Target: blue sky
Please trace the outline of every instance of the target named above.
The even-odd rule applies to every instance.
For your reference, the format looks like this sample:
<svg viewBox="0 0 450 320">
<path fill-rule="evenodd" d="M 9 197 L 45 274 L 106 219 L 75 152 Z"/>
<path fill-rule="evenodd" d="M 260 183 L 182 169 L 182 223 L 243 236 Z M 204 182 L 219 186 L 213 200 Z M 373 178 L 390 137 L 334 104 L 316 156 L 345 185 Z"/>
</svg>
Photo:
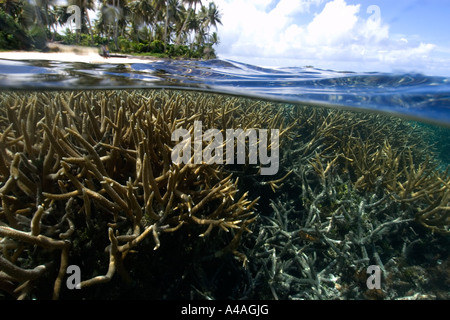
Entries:
<svg viewBox="0 0 450 320">
<path fill-rule="evenodd" d="M 430 75 L 439 75 L 450 76 L 450 0 L 436 0 L 264 0 L 214 0 L 222 14 L 222 25 L 217 29 L 221 42 L 216 48 L 220 58 L 232 59 L 262 66 L 299 66 L 312 65 L 319 68 L 339 70 L 397 72 L 418 72 Z"/>
</svg>

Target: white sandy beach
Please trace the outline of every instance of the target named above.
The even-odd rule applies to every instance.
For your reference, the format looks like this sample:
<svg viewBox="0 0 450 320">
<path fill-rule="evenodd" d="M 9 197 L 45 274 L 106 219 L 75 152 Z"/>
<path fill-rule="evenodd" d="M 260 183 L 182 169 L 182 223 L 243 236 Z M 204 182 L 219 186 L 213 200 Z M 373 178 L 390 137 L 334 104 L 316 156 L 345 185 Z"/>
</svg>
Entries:
<svg viewBox="0 0 450 320">
<path fill-rule="evenodd" d="M 102 64 L 109 63 L 114 64 L 127 63 L 142 63 L 159 60 L 159 59 L 151 57 L 142 57 L 128 56 L 124 55 L 120 57 L 113 57 L 105 58 L 99 55 L 98 49 L 92 48 L 73 46 L 68 46 L 57 44 L 58 45 L 53 44 L 48 46 L 52 48 L 58 47 L 59 52 L 48 52 L 22 51 L 14 51 L 0 52 L 0 59 L 17 60 L 48 60 L 53 61 L 76 62 L 80 62 L 96 64 Z"/>
</svg>

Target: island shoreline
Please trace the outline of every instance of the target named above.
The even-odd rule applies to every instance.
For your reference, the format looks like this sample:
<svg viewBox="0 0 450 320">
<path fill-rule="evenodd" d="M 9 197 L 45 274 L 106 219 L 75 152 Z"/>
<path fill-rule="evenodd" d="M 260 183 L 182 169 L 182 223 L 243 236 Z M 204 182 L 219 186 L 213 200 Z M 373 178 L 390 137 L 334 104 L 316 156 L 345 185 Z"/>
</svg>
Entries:
<svg viewBox="0 0 450 320">
<path fill-rule="evenodd" d="M 99 64 L 140 63 L 171 60 L 171 58 L 162 58 L 151 56 L 139 56 L 113 53 L 108 57 L 101 56 L 99 48 L 93 47 L 88 47 L 72 45 L 65 45 L 57 43 L 48 43 L 47 47 L 50 50 L 46 52 L 38 51 L 26 51 L 22 50 L 0 51 L 0 59 L 11 60 L 41 60 L 56 61 L 81 62 L 95 64 Z"/>
</svg>

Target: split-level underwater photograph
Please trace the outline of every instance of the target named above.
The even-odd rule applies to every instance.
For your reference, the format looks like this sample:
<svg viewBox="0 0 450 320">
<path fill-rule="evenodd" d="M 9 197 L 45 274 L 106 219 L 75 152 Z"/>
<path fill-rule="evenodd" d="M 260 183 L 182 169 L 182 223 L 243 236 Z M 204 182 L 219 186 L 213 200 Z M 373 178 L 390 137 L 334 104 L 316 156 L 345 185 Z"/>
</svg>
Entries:
<svg viewBox="0 0 450 320">
<path fill-rule="evenodd" d="M 233 28 L 246 26 L 232 10 L 240 1 L 228 0 L 214 1 L 0 1 L 0 300 L 79 300 L 252 301 L 258 308 L 229 309 L 231 314 L 271 311 L 261 307 L 264 301 L 323 300 L 450 300 L 450 51 L 442 37 L 418 33 L 395 20 L 396 15 L 436 12 L 439 6 L 411 1 L 369 3 L 361 1 L 241 1 L 241 8 L 266 21 L 281 39 L 293 37 L 299 42 L 273 48 L 275 58 L 269 63 L 266 47 L 275 37 L 267 33 L 266 45 L 255 45 L 248 34 L 260 35 L 249 25 L 239 38 Z M 184 310 L 194 316 L 198 310 L 186 304 Z M 338 62 L 333 66 L 327 52 L 331 49 Z M 245 56 L 249 42 L 255 51 Z M 334 11 L 334 21 L 325 20 Z"/>
</svg>

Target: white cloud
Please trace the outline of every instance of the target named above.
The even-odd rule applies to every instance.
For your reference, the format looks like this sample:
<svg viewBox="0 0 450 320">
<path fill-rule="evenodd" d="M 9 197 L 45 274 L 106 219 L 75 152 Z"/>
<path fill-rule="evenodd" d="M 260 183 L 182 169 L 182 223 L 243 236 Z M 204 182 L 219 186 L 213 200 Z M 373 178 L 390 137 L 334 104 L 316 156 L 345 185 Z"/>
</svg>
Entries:
<svg viewBox="0 0 450 320">
<path fill-rule="evenodd" d="M 233 0 L 217 0 L 215 2 L 220 10 L 223 14 L 222 20 L 223 26 L 219 26 L 219 34 L 221 42 L 219 53 L 247 55 L 257 54 L 263 56 L 269 56 L 274 53 L 278 54 L 285 53 L 290 49 L 291 45 L 287 45 L 292 39 L 292 31 L 299 27 L 295 24 L 293 16 L 296 14 L 306 12 L 312 4 L 318 4 L 323 0 L 280 0 L 276 6 L 271 10 L 266 12 L 272 1 L 260 0 L 251 1 Z M 280 44 L 286 48 L 281 52 L 276 46 L 282 38 L 284 41 Z M 286 32 L 289 37 L 286 39 Z"/>
<path fill-rule="evenodd" d="M 429 43 L 416 43 L 404 35 L 400 38 L 390 35 L 389 26 L 382 20 L 382 11 L 378 6 L 350 5 L 344 0 L 281 0 L 274 6 L 271 0 L 214 0 L 221 12 L 223 25 L 219 27 L 219 36 L 222 42 L 217 49 L 219 57 L 235 57 L 242 61 L 251 63 L 257 59 L 278 59 L 278 64 L 283 59 L 295 59 L 298 65 L 312 64 L 322 68 L 345 67 L 345 61 L 350 67 L 360 62 L 362 67 L 378 71 L 395 68 L 407 68 L 412 65 L 425 66 L 427 60 L 436 46 Z M 288 60 L 290 64 L 294 60 Z"/>
<path fill-rule="evenodd" d="M 331 45 L 337 46 L 341 45 L 343 41 L 351 40 L 351 33 L 353 32 L 358 21 L 357 12 L 358 14 L 360 5 L 348 5 L 342 0 L 336 0 L 326 4 L 324 9 L 320 14 L 316 15 L 312 22 L 307 27 L 307 31 L 306 35 L 307 43 L 314 46 Z"/>
</svg>

